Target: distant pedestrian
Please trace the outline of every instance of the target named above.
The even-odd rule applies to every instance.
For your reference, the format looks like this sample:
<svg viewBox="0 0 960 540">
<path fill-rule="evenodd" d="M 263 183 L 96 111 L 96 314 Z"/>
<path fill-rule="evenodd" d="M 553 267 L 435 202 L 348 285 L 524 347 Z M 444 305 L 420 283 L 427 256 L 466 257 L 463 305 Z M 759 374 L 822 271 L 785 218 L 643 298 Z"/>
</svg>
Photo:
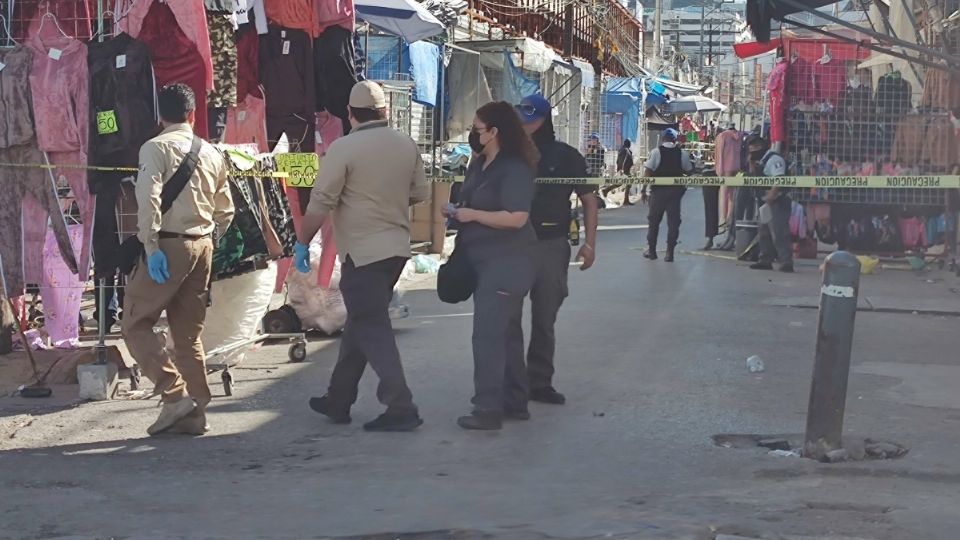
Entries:
<svg viewBox="0 0 960 540">
<path fill-rule="evenodd" d="M 606 149 L 601 142 L 599 133 L 592 133 L 588 140 L 588 146 L 586 156 L 588 175 L 592 177 L 596 177 L 601 178 L 605 176 L 605 169 Z"/>
<path fill-rule="evenodd" d="M 572 227 L 577 227 L 571 216 L 571 197 L 575 192 L 582 203 L 586 237 L 576 256 L 582 271 L 591 268 L 595 262 L 598 215 L 598 199 L 594 185 L 540 184 L 536 186 L 530 218 L 537 236 L 534 279 L 530 295 L 532 320 L 530 341 L 527 356 L 527 370 L 531 399 L 542 403 L 563 404 L 566 397 L 553 387 L 554 359 L 556 348 L 555 324 L 558 313 L 568 293 L 568 272 L 571 256 L 571 244 L 569 236 Z M 556 139 L 551 104 L 540 94 L 523 99 L 518 108 L 525 129 L 531 136 L 539 152 L 538 177 L 579 178 L 586 175 L 586 160 L 576 149 Z"/>
<path fill-rule="evenodd" d="M 305 273 L 310 271 L 309 245 L 328 215 L 332 215 L 336 240 L 342 262 L 340 288 L 347 312 L 347 321 L 342 335 L 339 354 L 326 395 L 310 399 L 310 408 L 339 424 L 351 423 L 350 410 L 357 398 L 358 386 L 366 366 L 370 365 L 380 379 L 376 397 L 388 408 L 378 418 L 365 424 L 364 429 L 370 431 L 411 431 L 423 424 L 408 387 L 389 316 L 389 307 L 395 286 L 410 255 L 410 231 L 409 206 L 429 198 L 429 188 L 418 146 L 409 136 L 389 127 L 386 117 L 386 101 L 382 86 L 369 80 L 355 84 L 349 95 L 349 119 L 353 131 L 332 143 L 325 156 L 295 245 L 295 263 L 298 270 Z"/>
<path fill-rule="evenodd" d="M 473 413 L 457 420 L 463 429 L 500 430 L 504 418 L 527 419 L 529 394 L 524 358 L 524 341 L 521 323 L 523 300 L 530 289 L 534 274 L 534 255 L 537 237 L 529 218 L 534 196 L 537 149 L 524 131 L 514 105 L 504 102 L 494 102 L 483 106 L 477 112 L 469 138 L 470 146 L 476 154 L 468 169 L 457 208 L 442 211 L 459 224 L 456 250 L 463 249 L 476 277 L 476 287 L 473 293 L 474 309 L 473 331 L 474 381 Z"/>
<path fill-rule="evenodd" d="M 664 258 L 665 262 L 673 262 L 675 257 L 675 248 L 678 241 L 681 222 L 681 202 L 686 190 L 685 186 L 655 185 L 650 188 L 650 200 L 648 220 L 649 224 L 648 235 L 648 249 L 643 256 L 650 260 L 657 260 L 657 245 L 660 226 L 665 213 L 668 221 L 667 250 Z M 682 149 L 678 141 L 679 134 L 674 128 L 668 128 L 662 133 L 660 146 L 651 152 L 645 164 L 644 177 L 680 177 L 694 170 L 688 151 Z"/>
<path fill-rule="evenodd" d="M 627 177 L 631 176 L 631 172 L 634 165 L 634 158 L 630 139 L 625 139 L 618 153 L 617 162 L 617 172 Z M 629 206 L 634 205 L 630 199 L 630 193 L 632 186 L 630 183 L 624 185 L 624 196 L 622 206 Z"/>
<path fill-rule="evenodd" d="M 137 263 L 129 277 L 121 326 L 125 341 L 133 357 L 161 396 L 162 407 L 158 420 L 146 430 L 152 436 L 171 429 L 198 436 L 207 431 L 205 409 L 211 398 L 201 337 L 205 322 L 214 243 L 212 237 L 215 231 L 225 232 L 235 212 L 228 181 L 228 167 L 222 155 L 194 134 L 196 98 L 189 86 L 179 83 L 162 88 L 156 97 L 163 131 L 141 147 L 139 155 L 140 168 L 136 184 L 138 208 L 138 239 L 143 244 L 144 256 Z M 165 310 L 174 347 L 171 355 L 157 337 L 154 328 Z"/>
</svg>

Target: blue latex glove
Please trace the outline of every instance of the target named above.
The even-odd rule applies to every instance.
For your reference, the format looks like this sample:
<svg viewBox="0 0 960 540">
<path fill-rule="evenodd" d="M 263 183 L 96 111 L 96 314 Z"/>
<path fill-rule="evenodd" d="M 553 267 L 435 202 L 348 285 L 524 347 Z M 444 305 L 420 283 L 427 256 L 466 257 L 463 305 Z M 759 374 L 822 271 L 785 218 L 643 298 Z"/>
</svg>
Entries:
<svg viewBox="0 0 960 540">
<path fill-rule="evenodd" d="M 152 279 L 159 284 L 164 284 L 169 278 L 168 262 L 164 252 L 157 250 L 150 255 L 147 260 L 149 274 Z"/>
<path fill-rule="evenodd" d="M 295 243 L 294 250 L 294 264 L 298 271 L 302 273 L 309 273 L 311 268 L 310 263 L 310 254 L 309 247 L 298 242 Z"/>
</svg>

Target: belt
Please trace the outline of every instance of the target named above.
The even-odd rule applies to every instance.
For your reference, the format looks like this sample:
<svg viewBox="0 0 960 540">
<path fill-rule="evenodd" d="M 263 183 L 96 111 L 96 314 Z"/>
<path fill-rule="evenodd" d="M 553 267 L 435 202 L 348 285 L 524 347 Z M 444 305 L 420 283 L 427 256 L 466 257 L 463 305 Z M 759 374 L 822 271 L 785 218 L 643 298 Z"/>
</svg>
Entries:
<svg viewBox="0 0 960 540">
<path fill-rule="evenodd" d="M 207 238 L 211 235 L 193 235 L 160 231 L 158 235 L 160 239 L 173 239 L 198 240 L 202 240 Z"/>
</svg>

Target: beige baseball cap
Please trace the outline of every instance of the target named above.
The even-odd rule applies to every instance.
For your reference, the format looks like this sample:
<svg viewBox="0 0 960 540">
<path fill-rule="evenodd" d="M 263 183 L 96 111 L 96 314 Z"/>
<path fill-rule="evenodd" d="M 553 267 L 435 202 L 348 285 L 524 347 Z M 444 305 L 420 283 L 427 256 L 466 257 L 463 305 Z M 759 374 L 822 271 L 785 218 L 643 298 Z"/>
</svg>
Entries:
<svg viewBox="0 0 960 540">
<path fill-rule="evenodd" d="M 354 108 L 363 109 L 379 109 L 387 107 L 384 92 L 381 86 L 375 82 L 371 81 L 362 81 L 355 84 L 351 91 L 349 99 L 349 106 Z"/>
</svg>

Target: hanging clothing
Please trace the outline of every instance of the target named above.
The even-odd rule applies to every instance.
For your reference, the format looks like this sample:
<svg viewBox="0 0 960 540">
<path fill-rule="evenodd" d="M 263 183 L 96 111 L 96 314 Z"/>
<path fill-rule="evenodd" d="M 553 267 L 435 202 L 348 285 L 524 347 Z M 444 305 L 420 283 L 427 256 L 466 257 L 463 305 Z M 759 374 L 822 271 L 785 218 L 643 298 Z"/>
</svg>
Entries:
<svg viewBox="0 0 960 540">
<path fill-rule="evenodd" d="M 38 167 L 34 168 L 10 168 L 4 170 L 4 204 L 0 205 L 0 269 L 2 273 L 5 297 L 19 297 L 24 289 L 22 224 L 24 220 L 23 200 L 31 196 L 45 212 L 31 215 L 26 218 L 46 221 L 44 215 L 48 215 L 59 245 L 63 259 L 72 272 L 77 272 L 77 262 L 67 233 L 65 221 L 57 199 L 55 187 L 47 171 Z M 18 45 L 11 49 L 0 49 L 0 61 L 5 67 L 0 72 L 0 119 L 5 128 L 0 133 L 0 163 L 41 164 L 44 158 L 37 145 L 33 124 L 34 112 L 29 78 L 33 67 L 34 51 L 22 45 Z"/>
<path fill-rule="evenodd" d="M 787 76 L 788 84 L 790 88 L 791 104 L 795 104 L 802 103 L 811 104 L 815 103 L 817 94 L 814 79 L 814 73 L 813 66 L 811 62 L 802 58 L 798 58 L 789 63 Z"/>
<path fill-rule="evenodd" d="M 78 275 L 85 280 L 90 273 L 92 241 L 95 220 L 96 196 L 89 193 L 85 170 L 72 167 L 64 167 L 51 170 L 44 170 L 44 176 L 53 179 L 55 185 L 68 184 L 77 207 L 82 225 L 78 228 L 82 231 L 81 240 L 73 242 L 75 255 L 78 259 Z M 24 280 L 30 283 L 39 283 L 46 259 L 43 255 L 43 246 L 49 230 L 47 212 L 35 198 L 29 197 L 23 200 L 23 249 Z M 87 163 L 87 155 L 83 152 L 54 152 L 46 154 L 52 165 L 74 165 Z M 69 205 L 64 210 L 69 211 Z"/>
<path fill-rule="evenodd" d="M 355 13 L 353 0 L 338 0 L 334 1 L 326 0 L 314 0 L 314 4 L 316 12 L 317 34 L 322 35 L 330 26 L 338 26 L 343 28 L 352 33 L 355 29 Z"/>
<path fill-rule="evenodd" d="M 258 151 L 264 153 L 269 152 L 269 142 L 266 125 L 266 106 L 263 99 L 248 95 L 240 104 L 227 110 L 226 128 L 224 134 L 224 141 L 228 144 L 257 144 Z"/>
<path fill-rule="evenodd" d="M 734 129 L 729 129 L 718 134 L 715 140 L 715 169 L 718 176 L 732 176 L 741 171 L 740 154 L 740 133 Z"/>
<path fill-rule="evenodd" d="M 177 16 L 168 4 L 155 1 L 142 22 L 139 38 L 148 45 L 152 57 L 157 89 L 173 83 L 185 83 L 194 91 L 196 102 L 194 132 L 203 139 L 208 138 L 207 89 L 204 83 L 211 68 L 198 50 L 195 44 L 177 24 Z M 204 18 L 203 26 L 206 31 L 206 22 Z M 209 53 L 209 39 L 206 43 Z"/>
<path fill-rule="evenodd" d="M 318 37 L 316 19 L 317 13 L 315 9 L 313 0 L 269 0 L 265 4 L 267 18 L 270 22 L 286 28 L 305 31 L 311 37 Z"/>
<path fill-rule="evenodd" d="M 774 143 L 785 141 L 785 115 L 786 111 L 785 90 L 785 82 L 787 67 L 787 63 L 782 61 L 776 63 L 769 76 L 767 84 L 767 88 L 769 93 L 770 111 L 770 140 Z"/>
<path fill-rule="evenodd" d="M 242 102 L 248 94 L 259 98 L 263 97 L 262 91 L 259 80 L 259 34 L 248 28 L 241 27 L 236 36 L 236 42 L 238 59 L 237 70 L 237 103 Z"/>
<path fill-rule="evenodd" d="M 936 69 L 928 69 L 925 78 L 921 103 L 922 106 L 938 109 L 949 110 L 960 108 L 960 75 L 950 73 Z"/>
<path fill-rule="evenodd" d="M 268 23 L 264 4 L 264 0 L 236 0 L 236 6 L 233 13 L 233 19 L 235 23 L 241 27 L 248 24 L 252 21 L 257 33 L 264 34 L 268 32 Z"/>
<path fill-rule="evenodd" d="M 845 62 L 841 60 L 834 59 L 827 63 L 813 62 L 812 66 L 814 77 L 817 100 L 821 102 L 828 102 L 837 106 L 839 97 L 840 97 L 847 85 L 846 69 Z"/>
<path fill-rule="evenodd" d="M 317 80 L 316 91 L 316 110 L 326 110 L 344 121 L 344 133 L 351 129 L 347 121 L 347 110 L 350 92 L 357 81 L 357 76 L 354 58 L 353 36 L 352 31 L 339 26 L 333 26 L 326 29 L 314 42 L 315 73 L 324 74 Z"/>
<path fill-rule="evenodd" d="M 259 58 L 260 78 L 264 85 L 264 91 L 269 98 L 267 104 L 267 113 L 269 118 L 281 118 L 293 115 L 300 115 L 311 123 L 315 111 L 314 76 L 315 71 L 312 42 L 306 32 L 275 26 L 271 26 L 268 34 L 260 38 Z"/>
<path fill-rule="evenodd" d="M 86 276 L 80 277 L 71 272 L 60 257 L 58 242 L 54 233 L 49 230 L 42 248 L 43 266 L 42 278 L 39 283 L 44 315 L 44 327 L 54 348 L 74 349 L 80 347 L 78 313 L 80 313 L 82 296 L 85 289 Z M 75 251 L 78 250 L 86 237 L 82 226 L 70 225 L 67 230 Z"/>
<path fill-rule="evenodd" d="M 173 15 L 173 19 L 165 19 L 166 29 L 169 32 L 177 28 L 194 45 L 200 56 L 202 65 L 201 72 L 204 76 L 203 85 L 199 94 L 205 95 L 206 91 L 214 89 L 213 66 L 209 36 L 203 0 L 179 0 L 162 3 L 157 0 L 117 0 L 117 5 L 113 13 L 128 13 L 119 24 L 123 29 L 133 37 L 142 39 L 141 32 L 150 13 L 157 5 L 167 6 Z"/>
<path fill-rule="evenodd" d="M 207 12 L 207 18 L 212 52 L 214 75 L 214 88 L 207 93 L 207 107 L 230 107 L 237 103 L 238 50 L 234 37 L 234 27 L 230 15 Z"/>
<path fill-rule="evenodd" d="M 88 45 L 89 90 L 89 148 L 88 157 L 90 165 L 137 167 L 139 147 L 159 131 L 156 110 L 156 90 L 149 46 L 125 33 L 103 42 L 93 42 Z M 133 176 L 133 173 L 115 173 L 91 171 L 88 176 L 91 193 L 98 193 L 105 182 L 119 182 L 120 177 Z M 113 125 L 98 125 L 98 120 L 102 124 L 104 115 L 113 121 Z M 111 208 L 115 201 L 100 201 Z"/>
<path fill-rule="evenodd" d="M 316 121 L 316 152 L 321 156 L 325 155 L 330 146 L 334 141 L 343 136 L 343 125 L 340 119 L 325 111 L 316 113 L 315 123 Z"/>
<path fill-rule="evenodd" d="M 28 39 L 27 46 L 34 50 L 30 82 L 39 150 L 46 152 L 50 164 L 79 165 L 87 163 L 89 122 L 88 53 L 86 45 L 77 40 L 60 36 L 42 38 L 37 34 Z M 46 173 L 69 185 L 81 216 L 83 234 L 79 252 L 79 270 L 81 278 L 88 276 L 90 263 L 90 248 L 95 200 L 88 190 L 86 169 L 63 168 Z M 47 232 L 46 214 L 31 197 L 24 201 L 24 216 L 44 216 L 44 219 L 24 219 L 24 264 L 25 280 L 37 284 L 43 267 L 43 247 Z"/>
<path fill-rule="evenodd" d="M 910 110 L 912 106 L 912 89 L 910 83 L 900 76 L 888 74 L 879 79 L 877 88 L 876 99 L 877 110 L 883 115 L 888 116 L 896 116 L 904 114 Z"/>
<path fill-rule="evenodd" d="M 214 279 L 222 279 L 254 270 L 256 266 L 243 264 L 254 258 L 268 258 L 268 252 L 261 223 L 264 218 L 260 209 L 259 193 L 251 184 L 257 182 L 255 178 L 231 177 L 229 183 L 235 210 L 233 221 L 222 235 L 214 250 L 212 273 Z"/>
<path fill-rule="evenodd" d="M 926 117 L 926 131 L 922 143 L 921 162 L 933 168 L 930 172 L 948 173 L 951 167 L 959 161 L 957 142 L 954 136 L 953 125 L 948 115 L 939 115 L 932 118 Z"/>
</svg>

